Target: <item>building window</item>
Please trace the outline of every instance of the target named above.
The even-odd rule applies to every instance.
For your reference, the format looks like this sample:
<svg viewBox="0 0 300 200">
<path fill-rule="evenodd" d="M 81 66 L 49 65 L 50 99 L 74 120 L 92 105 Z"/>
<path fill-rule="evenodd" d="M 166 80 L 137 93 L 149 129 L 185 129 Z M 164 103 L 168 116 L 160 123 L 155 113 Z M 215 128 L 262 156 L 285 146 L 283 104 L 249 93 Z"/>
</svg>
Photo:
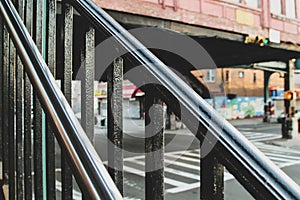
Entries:
<svg viewBox="0 0 300 200">
<path fill-rule="evenodd" d="M 206 81 L 209 82 L 215 82 L 215 69 L 211 69 L 207 71 Z"/>
<path fill-rule="evenodd" d="M 229 70 L 226 70 L 225 73 L 225 82 L 229 82 Z"/>
<path fill-rule="evenodd" d="M 296 11 L 295 0 L 285 0 L 285 6 L 286 12 L 286 16 L 290 18 L 295 18 L 296 16 Z"/>
<path fill-rule="evenodd" d="M 255 72 L 253 75 L 253 83 L 256 83 L 257 79 L 256 74 Z"/>
<path fill-rule="evenodd" d="M 290 18 L 296 18 L 296 0 L 283 0 L 285 1 L 279 0 L 270 0 L 270 5 L 271 13 L 278 14 L 278 15 L 282 15 L 282 14 Z"/>
<path fill-rule="evenodd" d="M 271 13 L 278 14 L 282 14 L 281 1 L 282 0 L 270 0 L 270 5 Z"/>
<path fill-rule="evenodd" d="M 246 0 L 245 3 L 246 1 L 246 5 L 256 8 L 259 8 L 259 0 Z"/>
<path fill-rule="evenodd" d="M 239 71 L 239 78 L 244 78 L 244 72 L 243 71 Z"/>
</svg>

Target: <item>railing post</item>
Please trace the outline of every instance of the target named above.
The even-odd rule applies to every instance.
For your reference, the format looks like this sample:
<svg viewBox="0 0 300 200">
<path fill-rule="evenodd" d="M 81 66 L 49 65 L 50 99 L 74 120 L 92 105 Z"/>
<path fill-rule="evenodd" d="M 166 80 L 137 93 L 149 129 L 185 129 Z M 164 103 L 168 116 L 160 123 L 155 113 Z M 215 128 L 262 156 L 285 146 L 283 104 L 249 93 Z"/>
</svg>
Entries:
<svg viewBox="0 0 300 200">
<path fill-rule="evenodd" d="M 67 4 L 63 4 L 63 13 L 64 23 L 62 24 L 63 34 L 63 39 L 64 43 L 63 46 L 64 52 L 63 56 L 64 60 L 64 67 L 62 81 L 62 91 L 71 106 L 72 90 L 72 78 L 73 56 L 73 7 Z M 61 171 L 62 181 L 62 199 L 69 200 L 73 199 L 72 189 L 73 191 L 72 178 L 72 174 L 71 169 L 66 159 L 65 155 L 63 151 L 61 151 L 61 165 L 62 173 Z"/>
<path fill-rule="evenodd" d="M 9 96 L 8 91 L 9 91 L 8 84 L 9 77 L 8 79 L 9 73 L 9 36 L 8 32 L 6 28 L 4 28 L 3 33 L 3 41 L 4 39 L 3 52 L 3 98 L 2 96 L 3 102 L 2 106 L 3 112 L 3 116 L 9 116 L 8 113 Z M 2 175 L 5 182 L 9 181 L 8 180 L 8 168 L 9 170 L 8 161 L 8 129 L 9 131 L 8 122 L 8 117 L 3 117 L 3 133 L 2 137 L 3 147 L 3 166 L 2 171 L 3 169 L 3 173 Z"/>
<path fill-rule="evenodd" d="M 46 7 L 46 15 L 47 37 L 47 56 L 46 58 L 47 64 L 54 77 L 56 76 L 56 0 L 47 0 Z M 55 140 L 54 133 L 52 128 L 52 124 L 48 116 L 46 119 L 47 123 L 46 132 L 46 155 L 47 161 L 46 165 L 47 183 L 47 199 L 51 199 L 54 200 L 56 197 L 56 187 L 55 182 L 56 178 L 55 169 Z"/>
<path fill-rule="evenodd" d="M 201 175 L 200 182 L 201 180 L 200 189 L 200 199 L 204 200 L 209 199 L 224 199 L 224 167 L 220 162 L 216 156 L 215 152 L 212 149 L 212 151 L 205 155 L 200 151 L 201 157 L 201 169 L 200 173 Z"/>
<path fill-rule="evenodd" d="M 16 92 L 16 183 L 17 181 L 16 188 L 16 196 L 18 200 L 24 199 L 24 159 L 23 155 L 24 150 L 23 135 L 23 102 L 23 96 L 22 92 Z M 19 90 L 23 91 L 23 65 L 20 58 L 16 54 L 16 86 L 17 90 Z M 18 11 L 22 19 L 24 20 L 24 4 L 23 0 L 19 0 L 18 3 Z"/>
<path fill-rule="evenodd" d="M 14 200 L 15 196 L 15 182 L 16 184 L 15 175 L 15 128 L 14 124 L 15 120 L 14 115 L 15 117 L 15 76 L 14 78 L 15 72 L 15 49 L 12 40 L 10 40 L 9 49 L 9 87 L 8 85 L 9 90 L 8 95 L 9 93 L 9 104 L 8 108 L 9 110 L 8 115 L 9 121 L 8 126 L 9 128 L 7 133 L 8 135 L 8 147 L 9 167 L 9 198 Z"/>
<path fill-rule="evenodd" d="M 32 152 L 33 154 L 32 147 L 32 107 L 31 109 L 32 103 L 32 99 L 31 101 L 32 93 L 32 87 L 28 76 L 24 71 L 24 179 L 25 195 L 25 199 L 27 200 L 31 200 L 32 198 Z"/>
<path fill-rule="evenodd" d="M 81 122 L 82 126 L 84 129 L 91 142 L 94 143 L 94 87 L 94 79 L 95 55 L 94 50 L 95 52 L 95 31 L 93 28 L 89 27 L 85 35 L 85 43 L 82 49 L 81 56 L 81 67 L 83 67 L 82 73 L 83 71 L 83 73 L 81 85 Z"/>
<path fill-rule="evenodd" d="M 123 87 L 123 59 L 119 57 L 114 60 L 112 65 L 109 70 L 108 75 L 107 86 L 108 96 L 108 169 L 109 173 L 116 185 L 122 195 L 123 195 L 123 116 L 122 112 L 123 94 L 122 95 Z"/>
<path fill-rule="evenodd" d="M 0 74 L 0 160 L 3 164 L 3 139 L 2 141 L 3 133 L 3 115 L 4 117 L 3 110 L 3 72 L 4 62 L 3 64 L 4 56 L 3 58 L 4 52 L 4 34 L 3 36 L 4 30 L 4 24 L 2 20 L 0 20 L 0 67 L 1 65 Z M 0 171 L 0 175 L 2 178 L 3 180 L 2 171 Z"/>
<path fill-rule="evenodd" d="M 33 101 L 34 123 L 34 146 L 33 144 L 34 152 L 34 195 L 36 199 L 43 199 L 44 195 L 43 190 L 44 192 L 43 169 L 43 129 L 42 108 L 35 89 L 34 88 L 33 95 Z M 33 20 L 33 37 L 35 40 L 36 45 L 41 54 L 43 53 L 43 1 L 36 1 L 36 4 L 32 4 L 34 5 L 35 14 Z"/>
<path fill-rule="evenodd" d="M 27 200 L 31 200 L 33 196 L 32 193 L 32 186 L 33 182 L 32 177 L 32 161 L 33 157 L 32 156 L 33 152 L 32 147 L 32 96 L 32 87 L 28 76 L 24 69 L 24 123 L 24 179 L 25 195 L 25 199 Z M 32 36 L 32 32 L 33 6 L 33 0 L 27 0 L 26 8 L 26 17 L 25 15 L 26 20 L 25 24 L 28 31 Z"/>
<path fill-rule="evenodd" d="M 33 104 L 34 121 L 33 123 L 34 129 L 33 127 L 34 133 L 33 147 L 34 155 L 33 153 L 34 161 L 34 196 L 38 199 L 43 199 L 43 165 L 42 160 L 43 162 L 42 155 L 43 157 L 42 150 L 42 108 L 37 96 L 36 91 L 34 91 L 33 94 L 34 95 Z"/>
<path fill-rule="evenodd" d="M 16 172 L 17 180 L 16 178 L 17 184 L 16 183 L 17 189 L 17 199 L 24 199 L 24 160 L 23 153 L 24 149 L 23 142 L 23 99 L 22 92 L 16 92 L 16 144 Z M 19 57 L 17 57 L 16 79 L 16 87 L 17 89 L 22 91 L 23 89 L 23 65 Z"/>
<path fill-rule="evenodd" d="M 146 174 L 145 182 L 146 192 L 146 200 L 154 199 L 159 200 L 164 199 L 164 138 L 163 127 L 164 121 L 163 112 L 162 101 L 159 96 L 154 92 L 155 90 L 152 91 L 151 88 L 147 88 L 150 90 L 146 90 L 145 97 L 145 144 L 146 162 L 145 166 Z"/>
<path fill-rule="evenodd" d="M 84 36 L 84 43 L 81 50 L 81 65 L 83 74 L 81 84 L 81 124 L 92 144 L 94 144 L 94 126 L 95 122 L 94 117 L 94 86 L 95 54 L 95 31 L 92 27 L 88 27 L 88 28 Z M 84 195 L 84 191 L 82 191 L 83 195 L 83 199 L 89 198 Z"/>
</svg>

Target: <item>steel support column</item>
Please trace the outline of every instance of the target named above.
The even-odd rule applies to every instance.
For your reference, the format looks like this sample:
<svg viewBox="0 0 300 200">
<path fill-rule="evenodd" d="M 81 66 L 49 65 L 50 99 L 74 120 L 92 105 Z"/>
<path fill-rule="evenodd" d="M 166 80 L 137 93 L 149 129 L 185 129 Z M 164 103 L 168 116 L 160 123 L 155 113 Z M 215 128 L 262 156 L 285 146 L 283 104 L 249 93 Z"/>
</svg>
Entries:
<svg viewBox="0 0 300 200">
<path fill-rule="evenodd" d="M 269 116 L 269 111 L 268 113 L 269 109 L 268 105 L 269 93 L 269 89 L 268 91 L 270 77 L 272 74 L 272 72 L 266 71 L 264 71 L 264 113 L 263 122 L 268 122 L 270 121 Z"/>
<path fill-rule="evenodd" d="M 293 125 L 295 125 L 295 101 L 294 99 L 290 100 L 285 99 L 284 102 L 284 109 L 286 117 L 286 119 L 282 124 L 282 137 L 284 138 L 288 138 L 290 139 L 296 136 L 298 131 Z M 284 85 L 284 91 L 294 91 L 294 73 L 295 63 L 295 59 L 292 59 L 287 62 L 287 73 L 285 74 Z"/>
</svg>

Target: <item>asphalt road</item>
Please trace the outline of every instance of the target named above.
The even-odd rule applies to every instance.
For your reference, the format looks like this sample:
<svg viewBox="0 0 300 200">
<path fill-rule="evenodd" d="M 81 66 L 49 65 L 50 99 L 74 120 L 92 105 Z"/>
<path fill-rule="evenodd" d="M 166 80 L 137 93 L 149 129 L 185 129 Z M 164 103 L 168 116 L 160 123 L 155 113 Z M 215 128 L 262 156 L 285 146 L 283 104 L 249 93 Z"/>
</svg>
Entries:
<svg viewBox="0 0 300 200">
<path fill-rule="evenodd" d="M 200 199 L 200 174 L 199 150 L 200 144 L 188 130 L 184 129 L 179 131 L 166 131 L 165 138 L 165 183 L 166 199 Z M 258 120 L 243 121 L 235 120 L 230 122 L 239 130 L 274 162 L 278 166 L 290 176 L 296 182 L 300 184 L 300 151 L 278 146 L 268 142 L 281 137 L 281 125 L 277 123 L 262 123 Z M 124 122 L 124 154 L 125 162 L 124 171 L 125 169 L 124 183 L 125 199 L 132 200 L 145 199 L 144 154 L 145 145 L 144 140 L 144 122 L 140 120 L 130 120 Z M 226 171 L 224 176 L 225 180 L 225 199 L 240 199 L 246 200 L 254 198 L 235 180 L 235 178 Z M 106 128 L 95 126 L 95 144 L 96 149 L 104 163 L 107 163 L 107 143 Z"/>
</svg>

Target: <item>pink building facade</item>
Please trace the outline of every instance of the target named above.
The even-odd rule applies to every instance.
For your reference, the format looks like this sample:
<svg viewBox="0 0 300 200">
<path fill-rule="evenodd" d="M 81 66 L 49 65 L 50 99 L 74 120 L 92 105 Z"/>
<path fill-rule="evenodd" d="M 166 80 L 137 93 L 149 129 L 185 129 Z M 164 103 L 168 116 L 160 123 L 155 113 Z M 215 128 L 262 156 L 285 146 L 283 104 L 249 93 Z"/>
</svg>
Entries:
<svg viewBox="0 0 300 200">
<path fill-rule="evenodd" d="M 281 42 L 300 44 L 300 0 L 93 0 L 101 7 L 110 10 L 157 18 L 169 20 L 208 28 L 249 35 L 258 35 L 267 38 L 274 35 L 279 38 Z M 171 29 L 176 29 L 180 27 L 171 27 Z"/>
</svg>

